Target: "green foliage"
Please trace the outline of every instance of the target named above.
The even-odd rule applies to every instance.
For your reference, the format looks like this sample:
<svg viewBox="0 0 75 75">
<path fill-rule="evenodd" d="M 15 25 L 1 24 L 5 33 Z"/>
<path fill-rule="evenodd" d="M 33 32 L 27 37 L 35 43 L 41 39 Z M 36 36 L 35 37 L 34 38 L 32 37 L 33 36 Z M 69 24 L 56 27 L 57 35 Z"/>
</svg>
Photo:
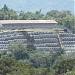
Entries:
<svg viewBox="0 0 75 75">
<path fill-rule="evenodd" d="M 8 20 L 12 19 L 10 20 L 17 19 L 18 16 L 17 15 L 16 11 L 13 10 L 8 8 L 5 4 L 4 6 L 0 11 L 0 20 Z"/>
<path fill-rule="evenodd" d="M 24 43 L 20 41 L 21 42 L 18 41 L 14 43 L 10 43 L 9 45 L 9 49 L 8 47 L 10 54 L 9 52 L 8 56 L 12 55 L 11 56 L 16 58 L 17 60 L 22 59 L 28 59 L 29 57 L 28 52 Z"/>
<path fill-rule="evenodd" d="M 66 59 L 62 60 L 58 63 L 54 65 L 54 68 L 57 74 L 67 73 L 65 72 L 70 71 L 74 69 L 75 67 L 75 59 L 69 58 L 71 59 Z"/>
<path fill-rule="evenodd" d="M 31 70 L 30 66 L 22 62 L 19 62 L 14 59 L 10 58 L 6 57 L 8 58 L 4 57 L 6 58 L 0 58 L 0 74 L 3 75 L 22 75 L 27 74 L 25 75 L 30 75 L 30 68 Z"/>
<path fill-rule="evenodd" d="M 0 58 L 0 74 L 3 75 L 50 75 L 50 69 L 42 68 L 35 68 L 31 67 L 23 62 L 17 61 L 15 59 L 7 57 L 3 57 L 5 58 Z"/>
<path fill-rule="evenodd" d="M 75 75 L 75 70 L 73 70 L 68 72 L 64 75 Z"/>
<path fill-rule="evenodd" d="M 14 59 L 10 58 L 0 58 L 0 74 L 2 75 L 6 75 L 6 74 L 16 70 L 17 69 L 13 66 L 18 62 Z"/>
<path fill-rule="evenodd" d="M 61 53 L 59 52 L 61 51 L 55 52 L 51 52 L 47 51 L 46 53 L 46 51 L 42 51 L 38 50 L 39 51 L 36 50 L 35 52 L 30 54 L 30 56 L 29 60 L 31 65 L 37 68 L 38 67 L 51 68 L 54 62 L 56 61 L 57 57 L 59 57 Z"/>
<path fill-rule="evenodd" d="M 19 14 L 19 15 L 18 19 L 25 20 L 35 19 L 34 18 L 34 14 L 30 12 L 24 13 L 26 12 L 21 11 Z"/>
<path fill-rule="evenodd" d="M 58 19 L 58 24 L 61 25 L 62 25 L 72 30 L 73 33 L 74 31 L 74 24 L 75 26 L 74 19 L 75 19 L 74 16 L 68 16 Z"/>
<path fill-rule="evenodd" d="M 28 51 L 26 50 L 23 43 L 19 42 L 15 44 L 14 45 L 16 46 L 12 46 L 13 44 L 9 45 L 12 47 L 9 48 L 12 50 L 6 51 L 3 52 L 1 57 L 0 60 L 0 71 L 2 75 L 56 75 L 61 74 L 61 75 L 65 73 L 68 74 L 65 72 L 68 72 L 74 69 L 75 69 L 75 59 L 71 58 L 66 57 L 68 56 L 64 56 L 68 59 L 63 59 L 64 53 L 63 56 L 61 54 L 64 52 L 60 51 L 54 52 L 50 52 L 46 51 L 48 52 L 38 50 Z M 8 58 L 10 57 L 14 57 L 19 61 L 14 60 L 16 59 Z M 26 51 L 25 53 L 27 52 L 28 55 L 25 54 L 24 55 L 24 51 Z M 27 65 L 28 64 L 32 65 L 31 66 Z M 17 46 L 18 47 L 20 48 L 18 50 Z M 56 59 L 57 61 L 55 64 Z M 22 49 L 23 51 L 23 52 L 21 51 Z M 26 62 L 27 64 L 25 64 Z M 16 50 L 17 49 L 17 52 Z M 28 59 L 27 57 L 28 56 Z M 58 59 L 59 58 L 61 59 Z"/>
<path fill-rule="evenodd" d="M 27 47 L 27 51 L 31 51 L 36 50 L 36 47 L 33 45 L 27 45 L 26 49 Z"/>
<path fill-rule="evenodd" d="M 38 67 L 50 67 L 51 63 L 51 60 L 50 55 L 51 57 L 50 53 L 48 53 L 39 51 L 31 54 L 30 53 L 30 58 L 29 58 L 31 65 L 37 68 Z"/>
<path fill-rule="evenodd" d="M 13 42 L 10 43 L 8 49 L 9 50 L 7 55 L 13 57 L 14 57 L 18 60 L 23 59 L 28 59 L 29 57 L 29 53 L 35 50 L 36 50 L 36 48 L 31 41 L 27 41 L 29 42 L 26 46 L 23 42 L 19 41 L 17 41 L 13 43 Z"/>
</svg>

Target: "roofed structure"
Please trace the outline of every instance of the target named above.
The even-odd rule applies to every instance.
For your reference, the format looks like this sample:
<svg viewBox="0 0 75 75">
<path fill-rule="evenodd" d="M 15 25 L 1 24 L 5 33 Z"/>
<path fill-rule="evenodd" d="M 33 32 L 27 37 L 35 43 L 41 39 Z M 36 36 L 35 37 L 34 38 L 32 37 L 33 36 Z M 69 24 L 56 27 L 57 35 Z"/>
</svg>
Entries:
<svg viewBox="0 0 75 75">
<path fill-rule="evenodd" d="M 8 46 L 10 42 L 22 41 L 23 42 L 26 44 L 28 44 L 27 39 L 28 41 L 27 37 L 29 36 L 34 39 L 33 43 L 36 48 L 40 50 L 47 50 L 45 51 L 49 50 L 53 50 L 56 51 L 61 49 L 61 48 L 67 51 L 68 50 L 75 50 L 75 34 L 71 33 L 67 31 L 66 33 L 64 30 L 66 28 L 58 26 L 57 27 L 57 22 L 54 20 L 0 20 L 0 28 L 1 30 L 3 26 L 3 30 L 0 31 L 0 50 L 8 50 Z M 55 31 L 58 29 L 59 32 Z"/>
<path fill-rule="evenodd" d="M 42 23 L 58 23 L 54 20 L 0 20 L 1 23 L 4 24 L 8 24 L 15 23 L 13 24 L 18 23 L 39 23 L 37 24 Z"/>
</svg>

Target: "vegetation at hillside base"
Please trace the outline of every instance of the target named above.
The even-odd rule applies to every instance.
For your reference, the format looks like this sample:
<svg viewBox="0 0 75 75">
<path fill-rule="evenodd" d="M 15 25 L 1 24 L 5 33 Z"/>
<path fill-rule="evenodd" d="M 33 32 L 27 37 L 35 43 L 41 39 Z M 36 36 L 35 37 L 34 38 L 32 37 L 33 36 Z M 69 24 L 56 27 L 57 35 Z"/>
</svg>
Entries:
<svg viewBox="0 0 75 75">
<path fill-rule="evenodd" d="M 31 47 L 30 49 L 32 50 L 27 50 L 27 46 L 22 42 L 16 41 L 18 42 L 12 43 L 11 42 L 7 51 L 0 51 L 0 75 L 68 75 L 74 73 L 75 67 L 75 57 L 74 59 L 75 55 L 73 51 L 73 53 L 69 55 L 62 51 L 63 50 L 54 52 L 53 51 L 49 51 L 45 52 L 47 51 L 34 50 L 33 47 L 29 46 Z"/>
</svg>

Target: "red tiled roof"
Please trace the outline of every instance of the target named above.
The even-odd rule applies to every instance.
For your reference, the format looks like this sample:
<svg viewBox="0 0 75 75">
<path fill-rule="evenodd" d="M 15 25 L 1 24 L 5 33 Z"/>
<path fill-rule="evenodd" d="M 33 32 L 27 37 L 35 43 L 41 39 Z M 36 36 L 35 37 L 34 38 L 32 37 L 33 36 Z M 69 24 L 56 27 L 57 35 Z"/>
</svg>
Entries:
<svg viewBox="0 0 75 75">
<path fill-rule="evenodd" d="M 5 24 L 18 23 L 58 23 L 54 20 L 0 20 L 0 23 Z"/>
</svg>

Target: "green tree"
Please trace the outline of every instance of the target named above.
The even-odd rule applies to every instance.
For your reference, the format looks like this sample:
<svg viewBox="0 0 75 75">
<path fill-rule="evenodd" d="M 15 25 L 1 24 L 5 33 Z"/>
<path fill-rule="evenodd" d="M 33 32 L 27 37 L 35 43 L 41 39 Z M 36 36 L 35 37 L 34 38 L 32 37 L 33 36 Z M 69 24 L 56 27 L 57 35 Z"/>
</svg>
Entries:
<svg viewBox="0 0 75 75">
<path fill-rule="evenodd" d="M 31 45 L 27 45 L 26 49 L 28 50 L 26 51 L 32 51 L 36 50 L 36 48 L 33 44 Z"/>
<path fill-rule="evenodd" d="M 16 70 L 15 66 L 14 68 L 13 66 L 18 62 L 14 59 L 10 58 L 6 57 L 7 58 L 0 58 L 0 74 L 3 75 L 7 75 L 7 73 L 11 73 L 11 72 Z"/>
<path fill-rule="evenodd" d="M 48 68 L 46 67 L 50 68 L 52 64 L 52 54 L 49 52 L 47 52 L 47 53 L 39 50 L 38 52 L 37 49 L 34 53 L 30 54 L 30 59 L 29 57 L 30 63 L 31 65 L 37 68 L 37 67 L 41 67 Z"/>
<path fill-rule="evenodd" d="M 9 57 L 2 57 L 4 58 L 0 58 L 0 74 L 3 75 L 49 75 L 53 73 L 50 73 L 50 69 L 42 68 L 34 68 L 30 66 L 29 65 L 24 63 L 25 62 L 21 62 Z"/>
<path fill-rule="evenodd" d="M 12 43 L 9 44 L 9 48 L 7 49 L 12 53 L 9 53 L 9 56 L 11 54 L 11 56 L 16 58 L 17 60 L 22 59 L 28 59 L 29 57 L 28 52 L 24 43 L 22 42 L 16 41 L 18 42 Z"/>
<path fill-rule="evenodd" d="M 17 19 L 18 17 L 18 16 L 16 12 L 16 11 L 13 10 L 8 8 L 5 4 L 4 6 L 0 11 L 0 19 L 3 20 L 8 20 Z"/>
<path fill-rule="evenodd" d="M 58 63 L 54 65 L 54 68 L 57 74 L 62 74 L 68 72 L 69 71 L 73 71 L 71 70 L 75 69 L 75 59 L 69 58 L 71 59 L 66 59 L 62 60 Z"/>
<path fill-rule="evenodd" d="M 41 10 L 37 11 L 34 13 L 35 18 L 34 16 L 35 21 L 36 20 L 42 20 L 44 18 L 44 14 L 41 13 Z"/>
<path fill-rule="evenodd" d="M 75 70 L 71 71 L 70 71 L 65 74 L 66 75 L 75 75 Z"/>
</svg>

